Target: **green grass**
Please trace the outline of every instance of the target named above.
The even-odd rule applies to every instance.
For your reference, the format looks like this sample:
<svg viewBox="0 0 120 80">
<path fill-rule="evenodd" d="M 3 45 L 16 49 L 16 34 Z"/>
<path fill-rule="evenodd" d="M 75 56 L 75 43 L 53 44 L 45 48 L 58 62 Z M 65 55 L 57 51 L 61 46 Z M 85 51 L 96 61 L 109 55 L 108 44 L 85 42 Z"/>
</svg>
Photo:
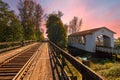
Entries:
<svg viewBox="0 0 120 80">
<path fill-rule="evenodd" d="M 98 73 L 104 77 L 109 80 L 120 80 L 120 62 L 117 62 L 117 61 L 106 58 L 93 58 L 93 56 L 90 60 L 90 66 L 89 67 L 94 70 L 94 71 Z"/>
<path fill-rule="evenodd" d="M 120 58 L 120 55 L 117 55 L 118 58 Z"/>
<path fill-rule="evenodd" d="M 88 59 L 90 63 L 90 66 L 89 67 L 99 74 L 104 77 L 108 80 L 120 80 L 120 61 L 115 61 L 115 59 L 112 60 L 107 58 L 99 58 L 89 57 Z M 79 59 L 81 61 L 78 57 L 75 58 Z M 120 56 L 120 55 L 118 56 L 119 58 Z"/>
<path fill-rule="evenodd" d="M 114 63 L 110 63 L 100 64 L 96 64 L 91 68 L 94 70 L 109 80 L 120 80 L 120 63 L 118 62 Z"/>
<path fill-rule="evenodd" d="M 68 76 L 72 76 L 72 74 L 75 76 L 77 76 L 77 80 L 82 80 L 82 75 L 77 71 L 76 68 L 70 63 L 66 60 L 66 63 L 69 66 L 70 70 L 67 68 L 67 66 L 65 66 L 65 70 L 66 70 Z M 71 70 L 71 71 L 70 71 Z M 72 73 L 71 73 L 72 72 Z"/>
<path fill-rule="evenodd" d="M 79 73 L 77 69 L 67 60 L 65 58 L 65 62 L 66 66 L 65 64 L 64 68 L 67 73 L 68 78 L 69 77 L 73 75 L 73 76 L 77 76 L 77 80 L 82 80 L 82 76 L 81 73 Z M 60 61 L 62 64 L 62 55 L 59 55 Z M 69 67 L 69 68 L 68 69 L 68 67 Z M 71 74 L 71 72 L 72 72 L 72 73 Z M 72 78 L 72 80 L 73 80 L 73 79 Z"/>
</svg>

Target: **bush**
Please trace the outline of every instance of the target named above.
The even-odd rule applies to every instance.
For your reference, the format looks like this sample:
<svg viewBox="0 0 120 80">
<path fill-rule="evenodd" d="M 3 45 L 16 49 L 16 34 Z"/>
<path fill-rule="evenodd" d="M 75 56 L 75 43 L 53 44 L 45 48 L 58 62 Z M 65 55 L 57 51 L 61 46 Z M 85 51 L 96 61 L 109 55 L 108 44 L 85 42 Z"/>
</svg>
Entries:
<svg viewBox="0 0 120 80">
<path fill-rule="evenodd" d="M 98 64 L 93 67 L 93 70 L 97 71 L 102 70 L 108 69 L 112 66 L 114 65 L 112 63 L 108 63 L 104 65 Z"/>
<path fill-rule="evenodd" d="M 104 76 L 110 80 L 120 80 L 120 64 L 115 64 L 117 63 L 113 64 L 112 63 L 110 64 L 106 64 L 102 67 L 106 67 L 107 68 L 99 71 L 98 71 L 100 74 Z"/>
</svg>

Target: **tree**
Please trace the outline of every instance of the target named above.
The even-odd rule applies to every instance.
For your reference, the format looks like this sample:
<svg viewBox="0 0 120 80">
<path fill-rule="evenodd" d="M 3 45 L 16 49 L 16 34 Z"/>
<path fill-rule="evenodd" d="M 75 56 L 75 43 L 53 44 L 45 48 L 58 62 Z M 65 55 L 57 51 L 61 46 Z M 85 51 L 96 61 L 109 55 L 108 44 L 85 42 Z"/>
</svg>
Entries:
<svg viewBox="0 0 120 80">
<path fill-rule="evenodd" d="M 64 24 L 64 26 L 66 30 L 66 32 L 69 33 L 69 26 L 66 24 Z M 68 35 L 69 34 L 67 34 L 67 35 Z"/>
<path fill-rule="evenodd" d="M 21 22 L 23 26 L 24 32 L 24 36 L 25 40 L 31 40 L 29 39 L 35 40 L 39 40 L 41 35 L 43 34 L 41 33 L 39 27 L 41 23 L 41 18 L 43 11 L 40 5 L 41 4 L 37 4 L 33 1 L 35 0 L 19 0 L 18 7 L 18 9 L 20 13 L 19 15 L 20 15 Z"/>
<path fill-rule="evenodd" d="M 19 0 L 19 4 L 18 7 L 20 14 L 19 13 L 21 21 L 21 22 L 23 26 L 24 32 L 24 39 L 26 40 L 35 39 L 34 27 L 33 18 L 33 14 L 34 10 L 33 12 L 34 6 L 34 4 L 32 0 Z"/>
<path fill-rule="evenodd" d="M 41 24 L 42 17 L 43 11 L 41 6 L 39 5 L 41 4 L 36 4 L 35 9 L 34 15 L 35 19 L 34 18 L 36 29 L 39 29 L 39 27 Z"/>
<path fill-rule="evenodd" d="M 58 11 L 58 14 L 57 14 L 60 19 L 63 15 L 64 14 L 60 11 Z"/>
<path fill-rule="evenodd" d="M 42 20 L 41 22 L 42 18 L 43 12 L 41 5 L 40 7 L 40 4 L 36 4 L 35 8 L 34 17 L 35 17 L 34 21 L 36 28 L 36 34 L 37 40 L 43 40 L 44 39 L 43 36 L 42 32 L 40 32 L 40 27 Z"/>
<path fill-rule="evenodd" d="M 120 44 L 120 37 L 118 37 L 119 42 Z"/>
<path fill-rule="evenodd" d="M 78 17 L 74 17 L 69 23 L 69 33 L 72 34 L 72 33 L 79 32 L 81 28 L 82 23 L 82 19 L 80 20 L 79 21 Z"/>
<path fill-rule="evenodd" d="M 49 40 L 53 42 L 62 48 L 66 48 L 67 46 L 67 37 L 66 30 L 61 20 L 58 16 L 57 14 L 50 14 L 48 17 L 47 23 L 46 27 L 47 25 L 47 31 Z"/>
<path fill-rule="evenodd" d="M 0 42 L 16 41 L 19 41 L 23 39 L 23 34 L 22 29 L 23 29 L 21 24 L 18 18 L 14 13 L 14 11 L 10 11 L 9 8 L 8 4 L 4 2 L 1 0 L 0 1 Z"/>
</svg>

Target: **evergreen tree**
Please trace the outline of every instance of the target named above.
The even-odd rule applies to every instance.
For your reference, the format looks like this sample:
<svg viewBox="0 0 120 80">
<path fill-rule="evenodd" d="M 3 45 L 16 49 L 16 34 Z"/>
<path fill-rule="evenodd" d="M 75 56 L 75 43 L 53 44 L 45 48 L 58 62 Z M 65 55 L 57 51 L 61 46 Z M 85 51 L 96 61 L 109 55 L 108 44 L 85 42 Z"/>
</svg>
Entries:
<svg viewBox="0 0 120 80">
<path fill-rule="evenodd" d="M 66 48 L 67 46 L 67 37 L 66 30 L 61 20 L 58 16 L 57 14 L 51 14 L 48 16 L 47 25 L 47 29 L 48 27 L 47 31 L 49 40 L 53 42 L 62 48 Z"/>
</svg>

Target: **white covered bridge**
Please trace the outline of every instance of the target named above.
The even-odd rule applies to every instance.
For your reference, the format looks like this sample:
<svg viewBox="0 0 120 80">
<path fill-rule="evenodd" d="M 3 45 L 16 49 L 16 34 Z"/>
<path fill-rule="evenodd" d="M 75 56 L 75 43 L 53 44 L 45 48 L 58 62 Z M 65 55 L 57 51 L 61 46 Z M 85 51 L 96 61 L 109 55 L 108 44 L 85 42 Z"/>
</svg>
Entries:
<svg viewBox="0 0 120 80">
<path fill-rule="evenodd" d="M 114 53 L 118 53 L 119 51 L 120 50 L 115 50 L 114 47 L 114 36 L 115 32 L 114 32 L 109 29 L 105 27 L 100 27 L 102 28 L 97 28 L 83 31 L 74 33 L 68 36 L 68 42 L 69 46 L 75 47 L 89 52 L 95 52 L 97 48 L 97 50 L 106 51 L 107 52 Z"/>
</svg>

